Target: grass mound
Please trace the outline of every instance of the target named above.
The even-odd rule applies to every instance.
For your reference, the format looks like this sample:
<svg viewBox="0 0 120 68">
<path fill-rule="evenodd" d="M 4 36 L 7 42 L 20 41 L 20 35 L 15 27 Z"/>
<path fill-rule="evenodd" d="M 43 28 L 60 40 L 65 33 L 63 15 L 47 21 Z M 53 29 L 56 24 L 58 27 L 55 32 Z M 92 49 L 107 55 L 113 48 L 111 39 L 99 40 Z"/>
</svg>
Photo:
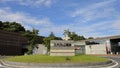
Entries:
<svg viewBox="0 0 120 68">
<path fill-rule="evenodd" d="M 86 55 L 72 56 L 66 56 L 68 57 L 64 56 L 55 56 L 41 55 L 29 55 L 25 56 L 18 56 L 10 58 L 5 59 L 8 61 L 19 62 L 35 63 L 67 63 L 65 62 L 70 63 L 81 63 L 94 62 L 104 62 L 109 60 L 107 58 L 103 58 L 95 56 Z"/>
</svg>

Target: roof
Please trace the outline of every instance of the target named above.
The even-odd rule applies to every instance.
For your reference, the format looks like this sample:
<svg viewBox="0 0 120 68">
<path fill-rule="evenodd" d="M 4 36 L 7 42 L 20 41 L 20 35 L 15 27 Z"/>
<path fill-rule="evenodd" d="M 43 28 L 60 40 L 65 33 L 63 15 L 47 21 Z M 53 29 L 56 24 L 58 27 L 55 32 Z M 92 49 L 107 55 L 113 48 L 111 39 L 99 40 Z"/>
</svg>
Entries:
<svg viewBox="0 0 120 68">
<path fill-rule="evenodd" d="M 61 42 L 62 43 L 75 43 L 80 42 L 91 41 L 98 40 L 111 39 L 120 39 L 120 35 L 115 35 L 117 36 L 111 36 L 98 38 L 92 39 L 82 40 L 78 41 L 68 40 L 69 41 L 63 40 L 51 40 L 51 43 Z"/>
<path fill-rule="evenodd" d="M 86 41 L 98 40 L 109 39 L 120 39 L 120 35 L 115 35 L 117 36 L 111 36 L 98 38 L 85 40 Z"/>
<path fill-rule="evenodd" d="M 73 43 L 75 41 L 71 40 L 67 40 L 69 41 L 63 40 L 51 40 L 51 43 Z"/>
</svg>

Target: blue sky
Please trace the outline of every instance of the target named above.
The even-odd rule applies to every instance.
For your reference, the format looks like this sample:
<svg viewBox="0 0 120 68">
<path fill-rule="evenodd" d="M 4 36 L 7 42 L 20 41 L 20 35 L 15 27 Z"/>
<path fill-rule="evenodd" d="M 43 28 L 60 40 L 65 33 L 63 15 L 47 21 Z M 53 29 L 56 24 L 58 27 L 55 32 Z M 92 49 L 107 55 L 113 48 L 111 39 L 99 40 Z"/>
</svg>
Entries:
<svg viewBox="0 0 120 68">
<path fill-rule="evenodd" d="M 82 35 L 86 37 L 91 37 L 89 36 L 95 37 L 99 37 L 116 35 L 120 35 L 120 0 L 0 0 L 0 20 L 3 21 L 8 21 L 12 22 L 14 21 L 20 23 L 27 29 L 32 30 L 32 28 L 38 29 L 39 31 L 39 35 L 48 36 L 52 30 L 56 36 L 58 36 L 63 37 L 63 33 L 65 29 L 69 29 L 71 31 L 75 32 L 79 35 Z"/>
</svg>

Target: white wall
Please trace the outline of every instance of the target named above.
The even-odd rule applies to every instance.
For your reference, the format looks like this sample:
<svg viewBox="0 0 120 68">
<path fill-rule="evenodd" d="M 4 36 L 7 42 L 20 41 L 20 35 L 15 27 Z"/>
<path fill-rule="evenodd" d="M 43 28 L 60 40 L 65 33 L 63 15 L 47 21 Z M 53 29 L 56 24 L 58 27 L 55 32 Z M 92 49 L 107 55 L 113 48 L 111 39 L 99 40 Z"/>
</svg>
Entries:
<svg viewBox="0 0 120 68">
<path fill-rule="evenodd" d="M 106 49 L 106 45 L 104 44 L 98 44 L 94 45 L 86 45 L 85 48 L 85 54 L 107 54 Z"/>
<path fill-rule="evenodd" d="M 36 54 L 47 54 L 47 47 L 43 46 L 45 45 L 39 44 L 38 43 L 38 48 L 36 52 Z"/>
</svg>

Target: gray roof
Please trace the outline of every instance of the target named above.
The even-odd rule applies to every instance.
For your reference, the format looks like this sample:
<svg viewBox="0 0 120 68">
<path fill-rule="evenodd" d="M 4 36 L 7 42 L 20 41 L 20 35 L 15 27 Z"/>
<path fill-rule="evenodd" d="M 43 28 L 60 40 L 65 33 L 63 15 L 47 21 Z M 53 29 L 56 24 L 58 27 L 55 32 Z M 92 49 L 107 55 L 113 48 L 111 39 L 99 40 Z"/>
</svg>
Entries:
<svg viewBox="0 0 120 68">
<path fill-rule="evenodd" d="M 85 40 L 86 41 L 98 40 L 109 39 L 120 39 L 120 35 L 115 35 L 117 36 L 111 36 L 98 38 Z"/>
<path fill-rule="evenodd" d="M 115 35 L 117 36 L 113 36 L 103 37 L 92 39 L 82 40 L 78 41 L 68 40 L 69 41 L 63 40 L 51 40 L 51 43 L 55 43 L 57 42 L 61 43 L 59 42 L 64 43 L 73 43 L 80 42 L 91 41 L 98 40 L 111 39 L 120 39 L 120 35 Z"/>
<path fill-rule="evenodd" d="M 73 43 L 75 41 L 71 40 L 67 40 L 69 41 L 63 40 L 51 40 L 51 43 Z"/>
</svg>

